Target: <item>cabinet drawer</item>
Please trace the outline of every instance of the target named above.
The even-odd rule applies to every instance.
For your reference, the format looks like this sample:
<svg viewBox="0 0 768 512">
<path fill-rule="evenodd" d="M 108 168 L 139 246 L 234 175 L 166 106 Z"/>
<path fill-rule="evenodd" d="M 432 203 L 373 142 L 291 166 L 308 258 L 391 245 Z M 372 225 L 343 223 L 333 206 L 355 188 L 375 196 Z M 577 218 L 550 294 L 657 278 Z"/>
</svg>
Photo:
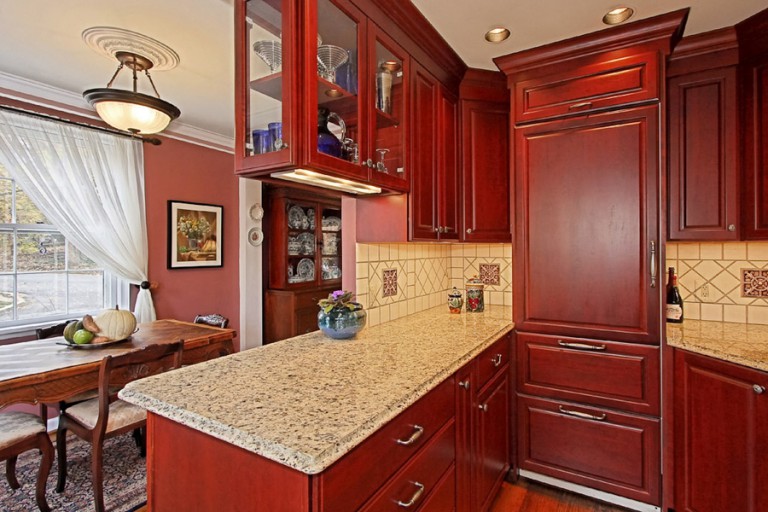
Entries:
<svg viewBox="0 0 768 512">
<path fill-rule="evenodd" d="M 478 369 L 478 390 L 483 388 L 502 367 L 506 366 L 509 360 L 510 349 L 509 344 L 509 335 L 505 335 L 500 339 L 487 348 L 476 358 L 476 362 Z"/>
<path fill-rule="evenodd" d="M 430 440 L 440 428 L 454 417 L 454 378 L 449 378 L 375 433 L 352 451 L 334 464 L 319 477 L 319 494 L 325 511 L 340 512 L 357 509 L 384 484 L 387 479 L 402 467 L 405 462 Z M 453 453 L 453 438 L 450 445 Z M 411 444 L 403 444 L 412 439 Z"/>
<path fill-rule="evenodd" d="M 456 480 L 455 465 L 452 465 L 437 484 L 435 490 L 428 495 L 423 505 L 418 512 L 453 512 L 456 508 Z"/>
<path fill-rule="evenodd" d="M 659 420 L 597 408 L 520 395 L 518 399 L 519 443 L 520 468 L 572 482 L 655 505 L 660 504 L 660 435 Z"/>
<path fill-rule="evenodd" d="M 455 433 L 454 422 L 449 422 L 427 446 L 383 487 L 362 510 L 366 512 L 383 512 L 387 511 L 396 512 L 409 508 L 416 509 L 436 492 L 440 490 L 441 476 L 454 466 L 455 456 Z M 413 503 L 406 507 L 407 503 Z"/>
<path fill-rule="evenodd" d="M 621 343 L 598 340 L 517 333 L 517 360 L 518 390 L 526 393 L 611 407 L 652 415 L 660 415 L 660 355 L 658 347 L 637 344 Z"/>
<path fill-rule="evenodd" d="M 571 70 L 558 74 L 533 78 L 515 83 L 514 95 L 515 121 L 519 123 L 560 116 L 569 115 L 659 98 L 658 69 L 658 56 L 654 51 L 580 66 L 575 70 Z"/>
</svg>

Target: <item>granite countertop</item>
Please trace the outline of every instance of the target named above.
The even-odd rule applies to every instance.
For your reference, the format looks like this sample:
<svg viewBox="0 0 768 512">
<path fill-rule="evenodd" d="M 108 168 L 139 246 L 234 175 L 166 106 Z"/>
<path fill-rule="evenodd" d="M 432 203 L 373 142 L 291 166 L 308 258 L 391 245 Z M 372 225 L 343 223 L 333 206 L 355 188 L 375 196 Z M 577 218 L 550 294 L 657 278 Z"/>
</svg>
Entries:
<svg viewBox="0 0 768 512">
<path fill-rule="evenodd" d="M 162 416 L 308 474 L 321 472 L 452 374 L 500 337 L 513 329 L 510 307 L 487 306 L 484 313 L 449 314 L 445 305 L 362 330 L 354 340 L 332 341 L 319 331 L 130 383 L 119 394 L 122 399 Z"/>
<path fill-rule="evenodd" d="M 667 324 L 667 345 L 750 367 L 759 370 L 768 371 L 768 325 L 691 320 L 686 319 L 682 324 Z"/>
</svg>

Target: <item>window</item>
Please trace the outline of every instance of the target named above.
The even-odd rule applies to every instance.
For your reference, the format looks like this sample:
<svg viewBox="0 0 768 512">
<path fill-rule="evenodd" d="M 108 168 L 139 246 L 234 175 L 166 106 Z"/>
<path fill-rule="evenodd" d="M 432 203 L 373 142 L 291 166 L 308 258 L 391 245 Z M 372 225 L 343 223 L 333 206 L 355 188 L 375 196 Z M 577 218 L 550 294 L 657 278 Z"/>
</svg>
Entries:
<svg viewBox="0 0 768 512">
<path fill-rule="evenodd" d="M 118 299 L 118 282 L 70 243 L 65 238 L 45 217 L 13 179 L 5 168 L 0 164 L 0 329 L 21 326 L 78 317 L 124 301 Z"/>
</svg>

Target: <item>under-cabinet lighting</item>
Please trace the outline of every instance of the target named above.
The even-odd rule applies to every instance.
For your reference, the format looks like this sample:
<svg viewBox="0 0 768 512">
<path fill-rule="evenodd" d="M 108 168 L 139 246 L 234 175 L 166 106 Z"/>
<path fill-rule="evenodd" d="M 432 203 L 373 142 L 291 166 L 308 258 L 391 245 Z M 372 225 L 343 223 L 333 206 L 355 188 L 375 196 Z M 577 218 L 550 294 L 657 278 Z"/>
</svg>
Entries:
<svg viewBox="0 0 768 512">
<path fill-rule="evenodd" d="M 613 9 L 607 12 L 602 19 L 603 23 L 609 25 L 614 25 L 622 23 L 629 19 L 634 13 L 634 10 L 631 8 L 626 6 L 622 6 Z"/>
<path fill-rule="evenodd" d="M 307 184 L 354 194 L 379 194 L 383 191 L 381 188 L 341 178 L 326 175 L 309 170 L 303 169 L 295 169 L 297 170 L 272 173 L 271 177 Z"/>
</svg>

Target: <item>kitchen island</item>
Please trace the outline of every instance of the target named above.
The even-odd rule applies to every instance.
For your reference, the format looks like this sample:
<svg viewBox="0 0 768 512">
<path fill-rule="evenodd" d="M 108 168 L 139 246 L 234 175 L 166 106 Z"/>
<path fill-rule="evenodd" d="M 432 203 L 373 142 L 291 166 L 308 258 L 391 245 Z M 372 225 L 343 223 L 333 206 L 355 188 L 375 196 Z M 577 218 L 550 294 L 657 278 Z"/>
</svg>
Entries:
<svg viewBox="0 0 768 512">
<path fill-rule="evenodd" d="M 454 374 L 483 355 L 513 329 L 510 308 L 489 306 L 483 314 L 450 315 L 444 306 L 363 330 L 353 341 L 334 341 L 316 332 L 132 383 L 120 392 L 120 398 L 149 410 L 148 503 L 151 510 L 166 510 L 166 494 L 176 494 L 175 503 L 197 504 L 197 510 L 207 510 L 204 500 L 217 493 L 217 507 L 232 510 L 331 510 L 320 502 L 333 502 L 328 489 L 307 476 L 332 472 L 334 463 L 364 443 L 374 443 L 397 416 L 419 409 L 428 418 L 446 418 L 435 423 L 435 432 L 425 433 L 423 450 L 437 456 L 454 447 Z M 403 444 L 420 437 L 422 426 L 409 423 Z M 496 368 L 507 368 L 508 353 L 488 354 Z M 371 454 L 367 464 L 376 466 L 378 457 L 387 459 L 387 449 Z M 224 502 L 221 491 L 238 494 L 231 502 Z"/>
</svg>

